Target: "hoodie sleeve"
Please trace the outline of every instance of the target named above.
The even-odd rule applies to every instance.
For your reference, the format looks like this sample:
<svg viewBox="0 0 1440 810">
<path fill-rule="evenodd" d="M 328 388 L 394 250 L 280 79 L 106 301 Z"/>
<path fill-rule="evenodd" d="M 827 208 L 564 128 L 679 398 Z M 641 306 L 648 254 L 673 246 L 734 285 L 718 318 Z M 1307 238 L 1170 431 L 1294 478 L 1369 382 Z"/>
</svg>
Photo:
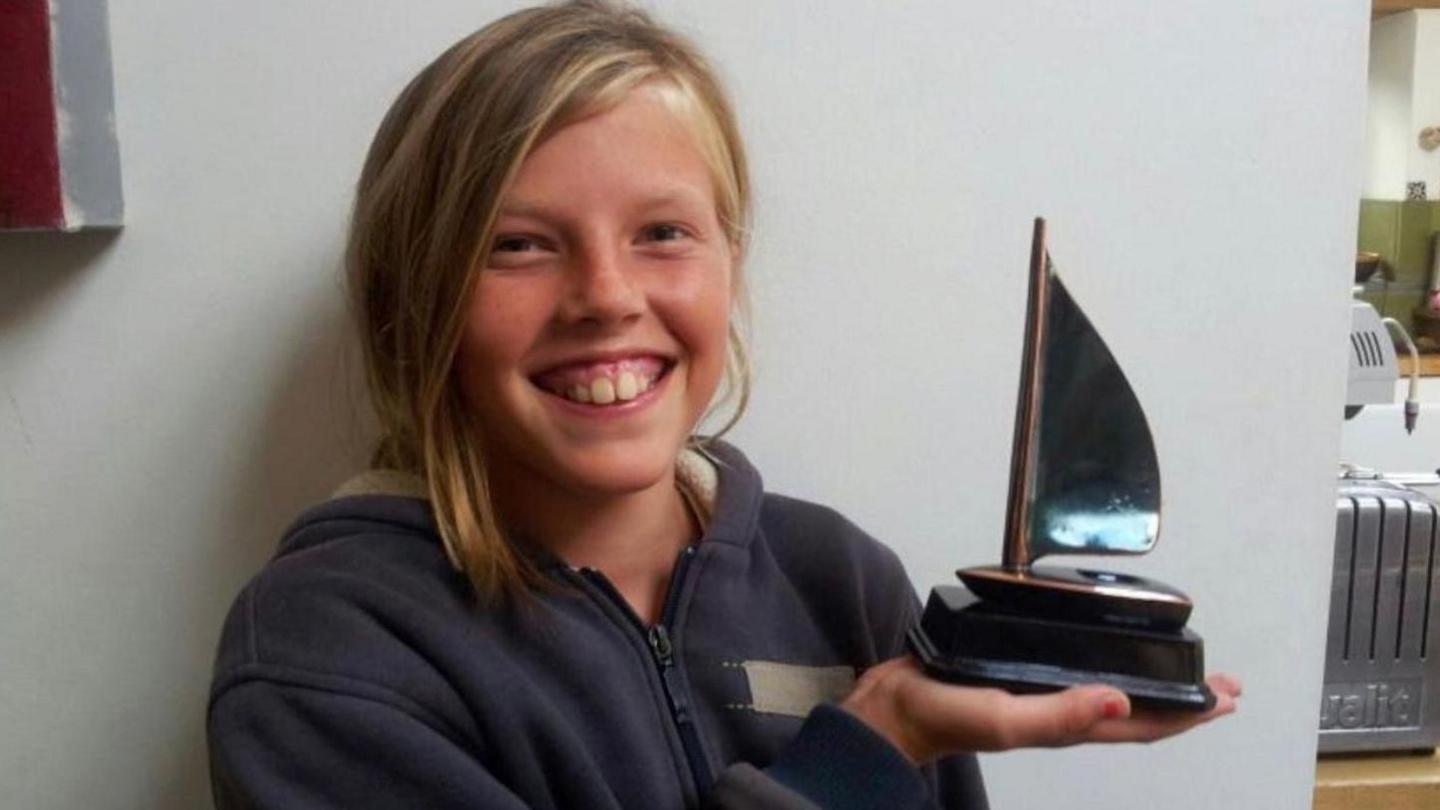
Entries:
<svg viewBox="0 0 1440 810">
<path fill-rule="evenodd" d="M 955 754 L 918 769 L 887 741 L 847 711 L 826 703 L 813 709 L 796 736 L 773 763 L 762 770 L 745 763 L 733 764 L 719 775 L 705 805 L 711 810 L 844 810 L 883 807 L 899 810 L 988 810 L 988 801 L 975 755 Z"/>
<path fill-rule="evenodd" d="M 927 808 L 927 790 L 920 773 L 896 749 L 851 714 L 832 705 L 821 705 L 812 710 L 798 734 L 776 761 L 762 771 L 746 764 L 735 765 L 722 772 L 712 791 L 708 806 L 714 810 L 808 810 L 812 808 L 839 810 L 882 807 L 904 810 Z"/>
<path fill-rule="evenodd" d="M 847 711 L 824 703 L 812 710 L 796 736 L 772 764 L 762 770 L 741 762 L 720 773 L 706 805 L 713 810 L 842 810 L 883 807 L 899 810 L 988 810 L 988 800 L 976 756 L 968 753 L 949 756 L 918 769 L 891 744 Z M 877 657 L 885 659 L 907 654 L 904 636 L 919 616 L 920 605 L 898 556 L 850 522 L 835 514 L 839 523 L 832 536 L 849 536 L 865 556 L 856 573 L 862 603 L 869 606 L 866 620 Z"/>
<path fill-rule="evenodd" d="M 455 809 L 520 810 L 526 806 L 488 773 L 474 753 L 445 735 L 402 706 L 382 699 L 265 680 L 247 680 L 226 690 L 210 707 L 208 734 L 212 789 L 217 810 L 284 808 L 292 810 L 357 807 Z"/>
</svg>

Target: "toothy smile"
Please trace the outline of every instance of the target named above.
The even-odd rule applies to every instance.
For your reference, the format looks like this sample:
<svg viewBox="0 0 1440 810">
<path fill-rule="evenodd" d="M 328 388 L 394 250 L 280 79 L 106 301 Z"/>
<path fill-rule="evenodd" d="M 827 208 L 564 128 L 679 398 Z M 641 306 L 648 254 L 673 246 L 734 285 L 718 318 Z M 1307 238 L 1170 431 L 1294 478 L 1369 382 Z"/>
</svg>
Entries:
<svg viewBox="0 0 1440 810">
<path fill-rule="evenodd" d="M 545 391 L 573 402 L 603 406 L 631 401 L 653 388 L 669 369 L 670 364 L 658 356 L 640 356 L 615 361 L 574 363 L 552 369 L 536 376 L 533 381 Z"/>
</svg>

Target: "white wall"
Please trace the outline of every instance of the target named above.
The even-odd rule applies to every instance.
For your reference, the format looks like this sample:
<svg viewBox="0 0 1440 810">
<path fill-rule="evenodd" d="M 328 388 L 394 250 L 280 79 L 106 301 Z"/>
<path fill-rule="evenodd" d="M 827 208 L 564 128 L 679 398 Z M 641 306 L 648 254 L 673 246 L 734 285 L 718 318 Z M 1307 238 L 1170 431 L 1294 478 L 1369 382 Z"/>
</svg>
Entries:
<svg viewBox="0 0 1440 810">
<path fill-rule="evenodd" d="M 1440 150 L 1426 151 L 1419 146 L 1418 133 L 1427 126 L 1440 126 L 1440 10 L 1420 10 L 1413 12 L 1416 16 L 1414 89 L 1412 105 L 1412 125 L 1407 144 L 1412 179 L 1426 181 L 1429 199 L 1440 199 Z"/>
<path fill-rule="evenodd" d="M 1411 128 L 1415 73 L 1416 12 L 1389 15 L 1375 20 L 1371 28 L 1368 70 L 1365 199 L 1405 200 L 1413 138 L 1409 138 Z"/>
<path fill-rule="evenodd" d="M 1309 807 L 1345 358 L 1313 347 L 1343 345 L 1361 163 L 1368 4 L 1297 1 L 1078 4 L 1053 0 L 1001 3 L 663 2 L 664 15 L 696 33 L 730 78 L 751 144 L 760 198 L 752 265 L 759 367 L 755 407 L 737 436 L 776 488 L 832 502 L 898 548 L 921 588 L 998 555 L 1031 216 L 1050 217 L 1054 255 L 1072 290 L 1122 361 L 1153 422 L 1167 489 L 1163 542 L 1138 568 L 1190 590 L 1211 666 L 1243 675 L 1248 694 L 1240 716 L 1165 745 L 1013 754 L 985 758 L 995 807 Z M 0 255 L 0 785 L 8 807 L 192 807 L 206 804 L 202 720 L 210 656 L 226 603 L 266 556 L 284 523 L 357 463 L 360 430 L 349 425 L 335 266 L 348 192 L 366 142 L 390 96 L 432 54 L 509 3 L 435 0 L 423 8 L 379 0 L 235 4 L 112 0 L 113 41 L 129 225 L 120 236 L 4 236 Z"/>
<path fill-rule="evenodd" d="M 1374 20 L 1370 37 L 1367 106 L 1365 198 L 1399 200 L 1406 198 L 1406 184 L 1411 181 L 1425 181 L 1430 200 L 1440 197 L 1440 150 L 1427 152 L 1418 145 L 1418 133 L 1427 126 L 1440 126 L 1440 10 L 1415 10 Z"/>
</svg>

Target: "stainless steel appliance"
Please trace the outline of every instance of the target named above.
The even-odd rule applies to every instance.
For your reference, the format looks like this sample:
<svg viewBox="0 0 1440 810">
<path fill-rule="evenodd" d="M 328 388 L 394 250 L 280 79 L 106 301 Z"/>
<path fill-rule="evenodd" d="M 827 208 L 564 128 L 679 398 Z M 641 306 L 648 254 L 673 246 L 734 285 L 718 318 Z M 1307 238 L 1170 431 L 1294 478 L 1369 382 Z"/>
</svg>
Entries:
<svg viewBox="0 0 1440 810">
<path fill-rule="evenodd" d="M 1434 749 L 1440 742 L 1440 566 L 1437 562 L 1437 503 L 1429 497 L 1397 482 L 1375 477 L 1342 478 L 1338 491 L 1336 534 L 1324 687 L 1321 698 L 1319 749 L 1320 753 L 1404 749 Z"/>
</svg>

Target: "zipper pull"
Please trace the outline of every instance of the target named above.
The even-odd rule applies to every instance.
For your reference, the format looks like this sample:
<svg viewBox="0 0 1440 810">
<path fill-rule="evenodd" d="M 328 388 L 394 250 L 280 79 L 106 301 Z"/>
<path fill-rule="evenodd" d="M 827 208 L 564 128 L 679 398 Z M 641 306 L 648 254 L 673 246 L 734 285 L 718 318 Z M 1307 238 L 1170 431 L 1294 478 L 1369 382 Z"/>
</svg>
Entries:
<svg viewBox="0 0 1440 810">
<path fill-rule="evenodd" d="M 647 639 L 657 662 L 667 698 L 676 722 L 683 725 L 690 722 L 688 703 L 684 700 L 683 693 L 677 680 L 678 672 L 673 665 L 673 646 L 664 625 L 656 623 L 649 631 Z"/>
<path fill-rule="evenodd" d="M 656 623 L 650 630 L 648 634 L 648 641 L 658 663 L 664 668 L 668 669 L 673 664 L 673 649 L 667 632 L 663 624 Z"/>
</svg>

